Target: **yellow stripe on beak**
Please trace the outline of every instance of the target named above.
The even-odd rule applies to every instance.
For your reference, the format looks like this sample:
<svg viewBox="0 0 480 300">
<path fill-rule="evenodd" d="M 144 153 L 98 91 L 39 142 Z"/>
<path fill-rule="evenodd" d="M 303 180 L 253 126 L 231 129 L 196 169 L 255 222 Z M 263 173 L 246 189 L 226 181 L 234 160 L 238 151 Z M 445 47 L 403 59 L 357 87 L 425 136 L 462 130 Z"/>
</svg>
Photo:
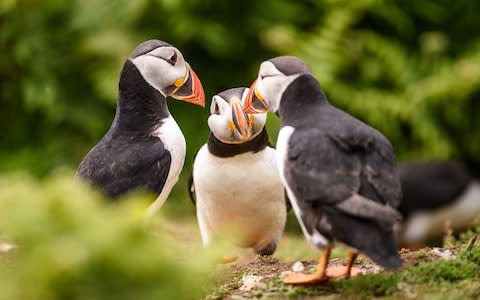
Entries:
<svg viewBox="0 0 480 300">
<path fill-rule="evenodd" d="M 186 77 L 182 78 L 178 78 L 174 83 L 175 87 L 179 88 L 180 87 L 184 85 Z"/>
</svg>

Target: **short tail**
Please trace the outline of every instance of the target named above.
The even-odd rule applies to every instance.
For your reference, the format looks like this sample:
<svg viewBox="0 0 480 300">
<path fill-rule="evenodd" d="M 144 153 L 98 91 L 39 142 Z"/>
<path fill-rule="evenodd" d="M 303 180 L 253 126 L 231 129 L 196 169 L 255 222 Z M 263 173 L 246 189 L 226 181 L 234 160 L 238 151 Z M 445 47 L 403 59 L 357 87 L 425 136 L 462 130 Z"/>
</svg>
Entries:
<svg viewBox="0 0 480 300">
<path fill-rule="evenodd" d="M 397 269 L 402 266 L 402 262 L 398 253 L 397 243 L 392 229 L 384 227 L 375 220 L 370 220 L 354 216 L 347 214 L 340 210 L 331 208 L 324 210 L 328 222 L 330 226 L 328 235 L 332 236 L 335 240 L 345 244 L 369 256 L 374 262 L 387 269 Z M 320 222 L 317 226 L 320 232 L 325 228 Z"/>
</svg>

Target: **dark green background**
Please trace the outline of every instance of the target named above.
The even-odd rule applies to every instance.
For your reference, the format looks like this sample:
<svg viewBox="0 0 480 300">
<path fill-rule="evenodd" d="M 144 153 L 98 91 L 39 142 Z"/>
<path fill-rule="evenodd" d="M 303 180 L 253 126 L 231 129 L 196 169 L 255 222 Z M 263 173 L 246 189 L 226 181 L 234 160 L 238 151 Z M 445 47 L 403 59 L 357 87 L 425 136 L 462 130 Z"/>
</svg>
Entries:
<svg viewBox="0 0 480 300">
<path fill-rule="evenodd" d="M 231 87 L 249 85 L 255 77 L 260 62 L 274 56 L 287 54 L 299 56 L 311 66 L 331 102 L 381 130 L 393 143 L 399 160 L 430 158 L 463 160 L 475 170 L 480 157 L 480 17 L 480 2 L 467 0 L 381 1 L 370 0 L 350 1 L 320 1 L 254 0 L 232 1 L 192 0 L 72 0 L 2 0 L 0 6 L 0 173 L 23 171 L 42 177 L 59 167 L 75 168 L 86 153 L 102 136 L 110 125 L 114 115 L 119 71 L 125 59 L 138 43 L 154 37 L 169 42 L 180 49 L 202 80 L 208 102 L 215 93 Z M 187 159 L 181 180 L 167 203 L 176 210 L 191 209 L 186 198 L 185 178 L 190 169 L 193 155 L 206 140 L 208 110 L 174 100 L 168 100 L 170 109 L 183 131 L 188 143 Z M 268 124 L 271 140 L 275 140 L 278 121 L 271 115 Z"/>
</svg>

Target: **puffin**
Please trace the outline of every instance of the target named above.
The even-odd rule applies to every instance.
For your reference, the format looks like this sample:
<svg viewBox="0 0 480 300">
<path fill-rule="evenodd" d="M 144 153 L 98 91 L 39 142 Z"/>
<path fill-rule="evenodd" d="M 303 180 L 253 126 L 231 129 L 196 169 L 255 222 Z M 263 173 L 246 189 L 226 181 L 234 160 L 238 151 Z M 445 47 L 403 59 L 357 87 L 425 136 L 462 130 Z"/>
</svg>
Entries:
<svg viewBox="0 0 480 300">
<path fill-rule="evenodd" d="M 81 178 L 92 183 L 114 200 L 130 191 L 140 189 L 149 191 L 159 196 L 148 209 L 147 214 L 151 215 L 163 204 L 176 182 L 183 167 L 186 153 L 186 142 L 181 130 L 168 110 L 166 98 L 170 97 L 204 107 L 205 99 L 203 88 L 198 77 L 177 48 L 161 40 L 148 40 L 138 45 L 124 63 L 120 75 L 116 111 L 113 123 L 101 140 L 88 152 L 79 165 L 77 175 Z"/>
<path fill-rule="evenodd" d="M 387 269 L 396 269 L 401 267 L 402 263 L 398 253 L 393 227 L 402 218 L 397 209 L 401 199 L 401 189 L 392 145 L 380 132 L 332 105 L 328 100 L 309 67 L 300 59 L 290 56 L 281 56 L 262 62 L 256 79 L 251 86 L 243 110 L 248 113 L 263 113 L 268 110 L 280 116 L 281 126 L 277 141 L 277 161 L 281 178 L 299 223 L 308 241 L 322 251 L 315 274 L 292 273 L 283 279 L 286 284 L 313 284 L 327 280 L 333 277 L 347 277 L 357 274 L 358 270 L 353 269 L 353 264 L 359 252 L 366 254 L 376 263 Z M 337 242 L 349 247 L 348 263 L 346 267 L 342 266 L 327 268 L 331 249 Z"/>
<path fill-rule="evenodd" d="M 411 248 L 418 248 L 424 246 L 427 241 L 441 236 L 449 227 L 453 230 L 460 230 L 466 228 L 473 223 L 475 219 L 480 217 L 480 183 L 467 169 L 461 162 L 451 161 L 425 160 L 427 161 L 412 161 L 399 164 L 399 173 L 403 194 L 403 199 L 399 208 L 403 218 L 398 233 L 398 240 L 402 247 Z"/>
<path fill-rule="evenodd" d="M 189 194 L 196 207 L 196 214 L 203 245 L 207 248 L 219 235 L 243 248 L 252 248 L 257 255 L 270 255 L 274 253 L 282 236 L 286 220 L 288 201 L 278 171 L 275 150 L 269 143 L 269 139 L 265 127 L 266 113 L 251 115 L 243 113 L 243 104 L 249 88 L 241 87 L 226 90 L 212 97 L 208 125 L 210 129 L 207 143 L 200 148 L 194 160 L 192 174 L 189 181 Z"/>
</svg>

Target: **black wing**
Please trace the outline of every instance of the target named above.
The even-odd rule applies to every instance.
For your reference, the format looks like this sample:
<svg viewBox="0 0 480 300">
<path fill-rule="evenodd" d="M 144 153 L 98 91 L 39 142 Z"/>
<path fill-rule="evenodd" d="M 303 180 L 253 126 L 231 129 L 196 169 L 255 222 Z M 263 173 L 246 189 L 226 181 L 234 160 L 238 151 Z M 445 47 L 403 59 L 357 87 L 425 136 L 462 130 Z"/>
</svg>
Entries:
<svg viewBox="0 0 480 300">
<path fill-rule="evenodd" d="M 286 179 L 302 211 L 301 220 L 311 236 L 316 230 L 329 240 L 340 241 L 365 253 L 377 263 L 386 268 L 399 268 L 401 264 L 392 230 L 393 226 L 400 216 L 392 207 L 396 207 L 400 201 L 401 193 L 400 186 L 396 172 L 393 150 L 387 140 L 377 132 L 365 134 L 371 130 L 364 130 L 360 128 L 349 128 L 348 134 L 339 133 L 333 129 L 328 131 L 316 129 L 303 129 L 296 131 L 291 135 L 284 170 Z"/>
<path fill-rule="evenodd" d="M 465 167 L 461 163 L 441 161 L 425 161 L 423 162 L 413 162 L 400 164 L 398 169 L 403 193 L 403 200 L 400 206 L 400 210 L 405 217 L 416 211 L 436 209 L 447 205 L 454 201 L 465 191 L 472 179 Z"/>
<path fill-rule="evenodd" d="M 285 175 L 290 186 L 297 198 L 310 203 L 314 206 L 324 204 L 339 204 L 354 195 L 358 194 L 376 202 L 394 207 L 399 205 L 401 197 L 401 190 L 397 175 L 393 150 L 389 142 L 379 133 L 359 121 L 341 131 L 337 130 L 303 129 L 294 132 L 290 138 L 289 143 L 288 155 L 285 168 Z"/>
<path fill-rule="evenodd" d="M 113 198 L 120 196 L 130 191 L 137 189 L 146 189 L 158 194 L 162 191 L 167 178 L 171 162 L 171 156 L 168 150 L 165 149 L 163 144 L 157 137 L 150 140 L 136 143 L 112 144 L 100 142 L 90 151 L 81 163 L 77 172 L 79 176 L 92 182 L 103 190 L 108 195 Z"/>
</svg>

